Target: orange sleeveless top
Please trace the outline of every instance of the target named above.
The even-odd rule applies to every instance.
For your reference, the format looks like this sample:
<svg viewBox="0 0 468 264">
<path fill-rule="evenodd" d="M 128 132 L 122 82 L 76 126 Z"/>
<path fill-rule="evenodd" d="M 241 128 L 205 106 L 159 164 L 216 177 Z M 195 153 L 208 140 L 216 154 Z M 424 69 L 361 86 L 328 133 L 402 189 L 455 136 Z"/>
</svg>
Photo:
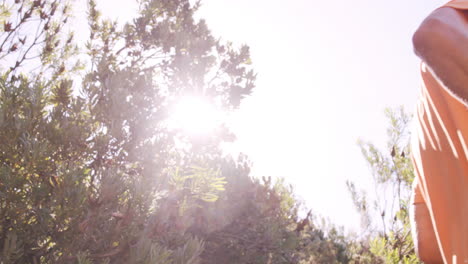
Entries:
<svg viewBox="0 0 468 264">
<path fill-rule="evenodd" d="M 468 263 L 468 130 L 468 102 L 464 101 L 445 88 L 432 74 L 424 63 L 421 63 L 421 73 L 423 82 L 421 96 L 418 103 L 416 112 L 415 127 L 412 137 L 412 152 L 417 184 L 416 191 L 415 203 L 425 203 L 428 207 L 440 250 L 445 263 Z M 444 6 L 468 11 L 468 0 L 454 0 Z"/>
</svg>

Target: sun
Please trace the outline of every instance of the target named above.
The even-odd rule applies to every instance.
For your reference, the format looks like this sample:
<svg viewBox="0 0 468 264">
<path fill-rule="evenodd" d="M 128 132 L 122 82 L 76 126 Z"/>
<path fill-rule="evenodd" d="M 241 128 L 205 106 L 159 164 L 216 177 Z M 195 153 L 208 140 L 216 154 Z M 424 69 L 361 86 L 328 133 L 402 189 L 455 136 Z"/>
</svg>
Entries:
<svg viewBox="0 0 468 264">
<path fill-rule="evenodd" d="M 197 135 L 204 135 L 212 133 L 221 122 L 221 112 L 211 103 L 206 98 L 197 96 L 186 96 L 179 99 L 175 104 L 172 110 L 169 123 L 172 128 L 179 129 L 187 133 Z"/>
</svg>

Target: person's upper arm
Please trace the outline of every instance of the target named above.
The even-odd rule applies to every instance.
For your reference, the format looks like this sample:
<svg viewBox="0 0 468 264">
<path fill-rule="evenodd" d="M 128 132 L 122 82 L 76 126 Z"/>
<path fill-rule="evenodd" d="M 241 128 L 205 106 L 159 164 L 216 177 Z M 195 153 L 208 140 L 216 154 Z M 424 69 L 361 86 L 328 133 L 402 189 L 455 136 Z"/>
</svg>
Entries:
<svg viewBox="0 0 468 264">
<path fill-rule="evenodd" d="M 444 52 L 443 48 L 448 48 L 457 45 L 465 46 L 465 48 L 468 48 L 468 43 L 466 42 L 468 39 L 468 18 L 467 13 L 468 11 L 455 9 L 451 7 L 443 7 L 436 10 L 425 19 L 417 30 L 413 36 L 413 43 L 416 54 L 424 60 L 428 54 L 436 52 Z"/>
<path fill-rule="evenodd" d="M 463 100 L 468 101 L 468 11 L 446 6 L 436 10 L 425 19 L 413 36 L 413 41 L 415 53 L 422 59 L 442 86 L 448 89 Z"/>
</svg>

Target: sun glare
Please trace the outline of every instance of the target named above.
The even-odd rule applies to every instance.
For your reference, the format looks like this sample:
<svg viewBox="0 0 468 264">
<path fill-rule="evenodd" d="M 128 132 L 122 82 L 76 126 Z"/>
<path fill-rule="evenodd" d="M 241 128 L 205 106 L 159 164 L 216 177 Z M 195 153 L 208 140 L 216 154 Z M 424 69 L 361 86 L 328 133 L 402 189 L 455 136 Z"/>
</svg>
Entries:
<svg viewBox="0 0 468 264">
<path fill-rule="evenodd" d="M 220 111 L 216 109 L 214 105 L 210 104 L 208 101 L 201 97 L 190 96 L 188 97 L 183 97 L 176 103 L 170 118 L 170 123 L 173 128 L 180 129 L 191 134 L 207 134 L 213 132 L 214 130 L 221 121 L 221 115 Z"/>
</svg>

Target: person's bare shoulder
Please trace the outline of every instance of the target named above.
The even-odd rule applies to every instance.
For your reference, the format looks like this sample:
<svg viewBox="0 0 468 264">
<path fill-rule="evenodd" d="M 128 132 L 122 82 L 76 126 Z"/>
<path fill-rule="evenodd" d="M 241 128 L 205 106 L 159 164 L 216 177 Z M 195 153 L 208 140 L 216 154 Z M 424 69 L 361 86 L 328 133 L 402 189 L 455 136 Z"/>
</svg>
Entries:
<svg viewBox="0 0 468 264">
<path fill-rule="evenodd" d="M 443 7 L 436 10 L 425 19 L 419 27 L 413 36 L 413 43 L 416 54 L 424 59 L 424 53 L 442 49 L 441 45 L 447 44 L 451 40 L 468 38 L 468 32 L 467 28 L 468 24 L 468 20 L 467 11 L 459 10 L 449 7 Z M 427 50 L 431 48 L 438 48 L 434 50 Z M 468 43 L 464 44 L 468 46 Z"/>
<path fill-rule="evenodd" d="M 449 7 L 443 7 L 436 10 L 424 20 L 413 36 L 413 43 L 415 52 L 426 64 L 434 75 L 444 86 L 462 99 L 468 102 L 468 11 L 459 10 Z"/>
</svg>

